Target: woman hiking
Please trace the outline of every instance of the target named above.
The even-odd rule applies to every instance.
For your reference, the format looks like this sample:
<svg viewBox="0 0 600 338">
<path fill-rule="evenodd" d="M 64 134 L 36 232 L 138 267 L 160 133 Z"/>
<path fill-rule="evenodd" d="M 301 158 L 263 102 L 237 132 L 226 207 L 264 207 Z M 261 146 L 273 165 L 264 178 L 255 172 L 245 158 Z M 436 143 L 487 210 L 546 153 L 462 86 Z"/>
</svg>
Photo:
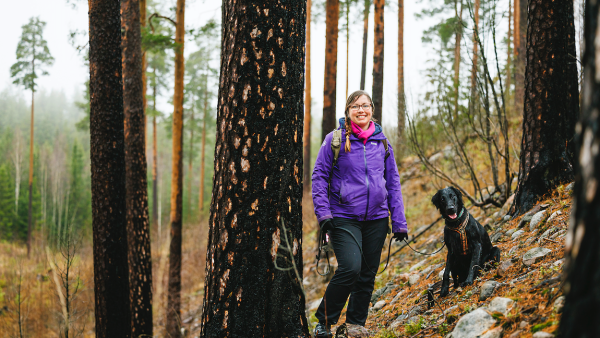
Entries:
<svg viewBox="0 0 600 338">
<path fill-rule="evenodd" d="M 335 141 L 335 131 L 327 135 L 320 149 L 312 175 L 312 192 L 315 211 L 322 233 L 328 233 L 332 245 L 338 262 L 338 267 L 326 290 L 323 298 L 317 310 L 316 317 L 319 321 L 314 332 L 316 338 L 332 337 L 330 326 L 337 323 L 343 308 L 350 297 L 346 314 L 346 323 L 349 327 L 356 326 L 362 331 L 367 319 L 369 305 L 382 250 L 389 228 L 388 218 L 391 217 L 393 236 L 397 241 L 407 239 L 407 224 L 405 216 L 399 176 L 393 153 L 381 128 L 372 118 L 374 107 L 371 97 L 364 91 L 356 91 L 347 98 L 345 110 L 345 118 L 340 119 L 341 139 L 341 144 Z M 339 146 L 337 158 L 331 140 Z M 339 130 L 336 137 L 339 141 Z"/>
</svg>

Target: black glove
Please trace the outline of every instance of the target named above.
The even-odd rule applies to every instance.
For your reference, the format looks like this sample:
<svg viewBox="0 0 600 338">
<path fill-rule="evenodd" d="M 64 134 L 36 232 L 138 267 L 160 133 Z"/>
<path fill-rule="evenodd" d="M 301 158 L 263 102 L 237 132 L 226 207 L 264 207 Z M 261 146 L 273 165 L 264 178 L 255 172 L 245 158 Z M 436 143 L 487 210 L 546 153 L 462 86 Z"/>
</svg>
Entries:
<svg viewBox="0 0 600 338">
<path fill-rule="evenodd" d="M 408 236 L 407 233 L 401 232 L 396 232 L 398 233 L 394 233 L 393 237 L 395 240 L 400 242 L 404 240 L 408 240 Z"/>
<path fill-rule="evenodd" d="M 334 225 L 333 224 L 332 219 L 328 218 L 330 219 L 326 219 L 320 222 L 321 232 L 321 237 L 323 241 L 323 242 L 327 242 L 326 235 L 328 232 L 334 229 Z"/>
</svg>

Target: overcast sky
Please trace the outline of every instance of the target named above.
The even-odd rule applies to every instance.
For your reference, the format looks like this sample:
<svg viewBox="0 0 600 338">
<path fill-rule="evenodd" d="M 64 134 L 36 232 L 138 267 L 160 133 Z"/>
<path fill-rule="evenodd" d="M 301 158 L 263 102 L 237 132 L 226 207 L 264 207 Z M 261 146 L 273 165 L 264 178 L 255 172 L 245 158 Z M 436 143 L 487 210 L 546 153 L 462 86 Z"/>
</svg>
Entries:
<svg viewBox="0 0 600 338">
<path fill-rule="evenodd" d="M 44 34 L 51 53 L 55 59 L 54 65 L 48 69 L 50 74 L 38 80 L 40 88 L 47 90 L 62 90 L 70 98 L 81 95 L 88 72 L 81 57 L 68 41 L 69 31 L 77 29 L 86 31 L 88 27 L 87 8 L 87 0 L 70 0 L 76 7 L 64 0 L 21 0 L 7 2 L 4 6 L 5 13 L 11 13 L 0 20 L 0 29 L 3 33 L 2 39 L 3 51 L 0 55 L 0 91 L 12 85 L 9 68 L 16 61 L 15 50 L 21 34 L 21 26 L 27 23 L 30 17 L 38 16 L 47 23 Z M 421 41 L 422 31 L 433 23 L 433 19 L 416 21 L 414 14 L 423 6 L 413 1 L 405 1 L 405 77 L 409 108 L 424 91 L 426 83 L 421 75 L 426 67 L 430 47 L 423 45 Z M 394 1 L 390 6 L 386 8 L 385 23 L 384 85 L 383 119 L 385 124 L 396 125 L 397 61 L 397 6 Z M 312 77 L 313 115 L 321 116 L 322 108 L 325 40 L 325 23 L 314 23 L 312 35 Z M 349 92 L 359 89 L 362 46 L 362 14 L 358 8 L 350 14 L 354 22 L 350 30 Z M 188 0 L 186 11 L 186 25 L 188 29 L 200 26 L 210 19 L 221 20 L 220 1 Z M 337 115 L 342 117 L 345 98 L 346 41 L 345 33 L 340 33 L 338 53 L 338 62 Z M 370 93 L 372 86 L 373 20 L 371 11 L 369 34 L 368 56 L 366 88 Z M 165 99 L 161 106 L 164 111 L 172 111 Z M 167 7 L 174 6 L 175 1 L 165 1 Z M 193 48 L 186 48 L 186 53 L 194 52 Z M 313 12 L 319 10 L 313 7 Z"/>
</svg>

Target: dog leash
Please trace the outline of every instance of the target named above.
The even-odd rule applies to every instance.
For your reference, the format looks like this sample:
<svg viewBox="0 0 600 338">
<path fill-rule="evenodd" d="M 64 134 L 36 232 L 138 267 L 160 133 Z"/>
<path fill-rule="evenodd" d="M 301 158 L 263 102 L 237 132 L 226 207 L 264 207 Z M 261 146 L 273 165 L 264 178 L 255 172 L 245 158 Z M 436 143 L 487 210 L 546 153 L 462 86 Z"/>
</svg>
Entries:
<svg viewBox="0 0 600 338">
<path fill-rule="evenodd" d="M 428 256 L 433 255 L 441 251 L 445 246 L 445 242 L 443 240 L 442 242 L 443 244 L 441 248 L 432 253 L 426 253 L 420 252 L 411 247 L 408 240 L 407 239 L 403 240 L 405 241 L 407 246 L 416 253 L 421 254 L 419 255 L 424 255 Z"/>
</svg>

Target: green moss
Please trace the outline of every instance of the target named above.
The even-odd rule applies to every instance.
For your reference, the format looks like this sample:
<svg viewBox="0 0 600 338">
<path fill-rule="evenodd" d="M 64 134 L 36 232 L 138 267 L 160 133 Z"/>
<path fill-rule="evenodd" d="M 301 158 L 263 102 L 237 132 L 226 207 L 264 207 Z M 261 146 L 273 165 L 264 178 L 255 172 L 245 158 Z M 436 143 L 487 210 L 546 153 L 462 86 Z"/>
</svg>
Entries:
<svg viewBox="0 0 600 338">
<path fill-rule="evenodd" d="M 547 322 L 535 325 L 531 328 L 531 332 L 534 333 L 539 331 L 547 327 L 551 326 L 555 324 L 555 322 L 551 321 L 547 321 Z"/>
</svg>

